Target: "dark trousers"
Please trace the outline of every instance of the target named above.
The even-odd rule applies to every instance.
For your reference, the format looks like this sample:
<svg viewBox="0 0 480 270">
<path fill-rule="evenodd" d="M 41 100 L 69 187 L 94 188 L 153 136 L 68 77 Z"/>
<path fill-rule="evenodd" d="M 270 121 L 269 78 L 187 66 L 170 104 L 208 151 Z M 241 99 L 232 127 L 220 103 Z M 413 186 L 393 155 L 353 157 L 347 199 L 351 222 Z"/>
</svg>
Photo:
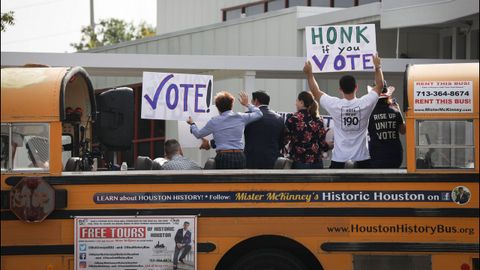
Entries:
<svg viewBox="0 0 480 270">
<path fill-rule="evenodd" d="M 177 248 L 179 247 L 175 246 L 173 261 L 173 264 L 176 265 L 178 264 L 178 260 L 183 260 L 190 251 L 191 249 L 191 245 L 186 245 L 181 248 Z M 180 252 L 182 252 L 180 256 L 181 257 L 178 257 Z"/>
<path fill-rule="evenodd" d="M 292 169 L 323 169 L 323 163 L 324 162 L 320 161 L 317 163 L 302 163 L 294 161 L 292 165 Z"/>
<path fill-rule="evenodd" d="M 403 158 L 398 159 L 398 158 L 396 159 L 372 159 L 371 162 L 371 167 L 374 168 L 398 168 L 401 166 Z"/>
<path fill-rule="evenodd" d="M 215 159 L 216 169 L 245 169 L 246 167 L 246 158 L 244 153 L 242 152 L 221 152 L 216 155 Z"/>
<path fill-rule="evenodd" d="M 359 161 L 354 162 L 354 168 L 361 168 L 359 169 L 371 168 L 370 161 L 370 159 L 367 160 Z M 332 160 L 331 162 L 330 169 L 341 169 L 345 168 L 345 162 L 337 162 Z"/>
</svg>

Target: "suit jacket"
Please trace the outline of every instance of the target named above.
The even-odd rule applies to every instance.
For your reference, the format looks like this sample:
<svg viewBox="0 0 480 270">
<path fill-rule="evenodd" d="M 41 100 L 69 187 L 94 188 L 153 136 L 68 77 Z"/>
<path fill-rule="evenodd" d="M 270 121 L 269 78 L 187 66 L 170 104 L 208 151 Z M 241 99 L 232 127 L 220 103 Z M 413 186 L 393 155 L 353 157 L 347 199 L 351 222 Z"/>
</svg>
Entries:
<svg viewBox="0 0 480 270">
<path fill-rule="evenodd" d="M 455 200 L 455 202 L 458 202 L 459 204 L 463 204 L 468 202 L 470 194 L 469 194 L 466 192 L 464 192 L 462 196 L 458 195 L 457 196 Z"/>
<path fill-rule="evenodd" d="M 260 109 L 264 116 L 258 120 L 247 125 L 244 132 L 245 138 L 245 149 L 244 149 L 247 161 L 247 168 L 254 169 L 272 169 L 276 160 L 280 155 L 280 151 L 283 147 L 284 125 L 283 118 L 278 114 L 271 110 L 266 106 L 261 106 Z"/>
<path fill-rule="evenodd" d="M 191 242 L 191 232 L 189 231 L 186 232 L 184 237 L 183 232 L 183 228 L 182 228 L 178 230 L 175 236 L 175 243 L 188 244 L 192 243 Z"/>
</svg>

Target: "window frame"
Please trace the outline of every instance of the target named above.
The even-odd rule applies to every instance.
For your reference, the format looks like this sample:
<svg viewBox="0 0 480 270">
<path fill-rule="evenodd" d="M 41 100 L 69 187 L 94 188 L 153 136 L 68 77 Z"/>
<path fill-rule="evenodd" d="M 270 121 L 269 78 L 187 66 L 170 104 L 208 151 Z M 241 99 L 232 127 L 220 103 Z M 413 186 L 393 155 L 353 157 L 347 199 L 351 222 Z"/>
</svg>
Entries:
<svg viewBox="0 0 480 270">
<path fill-rule="evenodd" d="M 1 123 L 2 126 L 8 126 L 8 137 L 9 135 L 8 142 L 9 147 L 8 154 L 8 164 L 6 169 L 1 168 L 2 173 L 11 173 L 34 172 L 50 172 L 51 151 L 50 150 L 50 136 L 51 132 L 49 123 L 41 122 L 30 122 L 14 123 L 11 122 L 7 123 Z M 49 164 L 48 168 L 41 168 L 37 167 L 31 168 L 14 168 L 13 156 L 12 141 L 13 128 L 17 126 L 42 126 L 46 127 L 47 136 L 48 144 L 48 156 Z"/>
<path fill-rule="evenodd" d="M 457 119 L 415 119 L 415 125 L 414 156 L 416 161 L 419 156 L 419 149 L 450 149 L 450 154 L 449 167 L 442 167 L 420 168 L 416 166 L 416 170 L 475 170 L 476 159 L 475 152 L 475 128 L 473 119 L 463 118 Z M 470 122 L 472 125 L 471 135 L 473 140 L 471 145 L 466 144 L 455 144 L 455 136 L 450 136 L 450 144 L 433 144 L 429 142 L 425 145 L 420 145 L 420 129 L 419 124 L 422 122 L 446 122 L 450 124 L 450 133 L 455 132 L 451 127 L 454 127 L 453 123 L 458 122 L 462 122 L 466 123 Z M 456 153 L 454 152 L 458 149 L 471 149 L 473 152 L 473 162 L 474 166 L 472 168 L 466 167 L 459 167 L 455 162 Z"/>
<path fill-rule="evenodd" d="M 8 130 L 7 132 L 8 138 L 7 144 L 8 148 L 8 160 L 7 167 L 5 168 L 2 167 L 0 168 L 1 172 L 7 172 L 11 170 L 13 164 L 12 161 L 12 153 L 11 140 L 12 134 L 11 123 L 1 123 L 1 127 L 6 126 Z"/>
</svg>

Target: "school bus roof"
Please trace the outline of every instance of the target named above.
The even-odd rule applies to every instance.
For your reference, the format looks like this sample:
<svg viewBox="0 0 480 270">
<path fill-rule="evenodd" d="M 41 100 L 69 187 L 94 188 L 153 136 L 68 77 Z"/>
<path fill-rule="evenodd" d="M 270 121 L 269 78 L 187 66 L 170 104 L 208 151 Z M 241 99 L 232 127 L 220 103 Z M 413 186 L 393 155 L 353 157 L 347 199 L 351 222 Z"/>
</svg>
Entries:
<svg viewBox="0 0 480 270">
<path fill-rule="evenodd" d="M 25 67 L 21 68 L 5 68 L 1 69 L 1 122 L 46 122 L 64 120 L 65 116 L 64 106 L 65 102 L 65 97 L 64 93 L 67 84 L 71 81 L 78 78 L 84 80 L 90 96 L 90 100 L 94 101 L 93 87 L 88 75 L 83 68 L 77 67 Z M 94 115 L 95 106 L 91 106 Z"/>
</svg>

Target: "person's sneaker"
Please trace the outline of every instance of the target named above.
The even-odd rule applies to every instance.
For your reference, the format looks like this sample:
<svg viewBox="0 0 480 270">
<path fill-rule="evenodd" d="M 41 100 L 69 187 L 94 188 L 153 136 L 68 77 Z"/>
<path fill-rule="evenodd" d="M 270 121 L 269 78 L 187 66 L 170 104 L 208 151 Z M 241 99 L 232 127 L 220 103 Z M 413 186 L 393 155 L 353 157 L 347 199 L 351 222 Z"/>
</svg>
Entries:
<svg viewBox="0 0 480 270">
<path fill-rule="evenodd" d="M 182 264 L 186 263 L 182 260 L 184 259 L 179 259 L 179 263 L 180 261 Z"/>
</svg>

